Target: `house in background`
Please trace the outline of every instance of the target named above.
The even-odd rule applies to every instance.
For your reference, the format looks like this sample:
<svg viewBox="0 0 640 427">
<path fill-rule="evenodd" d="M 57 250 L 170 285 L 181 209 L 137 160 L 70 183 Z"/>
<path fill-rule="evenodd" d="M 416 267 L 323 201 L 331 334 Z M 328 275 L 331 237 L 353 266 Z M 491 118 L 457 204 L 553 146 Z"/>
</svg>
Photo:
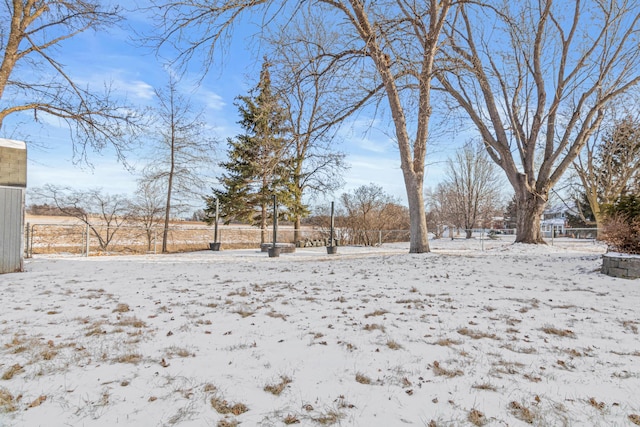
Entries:
<svg viewBox="0 0 640 427">
<path fill-rule="evenodd" d="M 568 210 L 565 205 L 550 206 L 543 212 L 541 220 L 541 230 L 544 237 L 553 237 L 566 234 L 568 223 L 568 219 L 567 214 Z"/>
</svg>

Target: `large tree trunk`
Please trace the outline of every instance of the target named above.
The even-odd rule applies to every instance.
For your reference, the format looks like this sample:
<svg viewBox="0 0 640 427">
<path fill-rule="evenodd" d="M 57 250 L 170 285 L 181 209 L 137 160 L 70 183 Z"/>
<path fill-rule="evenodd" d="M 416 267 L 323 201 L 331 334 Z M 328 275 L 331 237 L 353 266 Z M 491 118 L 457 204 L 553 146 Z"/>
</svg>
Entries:
<svg viewBox="0 0 640 427">
<path fill-rule="evenodd" d="M 422 183 L 412 174 L 405 172 L 404 175 L 408 199 L 410 218 L 410 253 L 425 253 L 430 252 L 428 237 L 428 232 L 426 222 L 426 215 L 422 190 Z"/>
<path fill-rule="evenodd" d="M 294 221 L 294 245 L 298 245 L 297 244 L 301 239 L 301 219 L 300 215 L 296 215 Z"/>
<path fill-rule="evenodd" d="M 516 210 L 517 214 L 516 225 L 516 243 L 521 243 L 536 244 L 545 243 L 542 237 L 540 223 L 542 214 L 546 206 L 546 197 L 542 197 L 522 189 L 516 189 L 516 199 L 517 203 Z"/>
<path fill-rule="evenodd" d="M 603 231 L 604 225 L 604 221 L 605 219 L 603 213 L 599 210 L 596 212 L 594 209 L 593 214 L 596 225 L 597 230 L 596 233 L 596 238 L 597 240 L 601 240 L 603 239 L 604 229 Z"/>
</svg>

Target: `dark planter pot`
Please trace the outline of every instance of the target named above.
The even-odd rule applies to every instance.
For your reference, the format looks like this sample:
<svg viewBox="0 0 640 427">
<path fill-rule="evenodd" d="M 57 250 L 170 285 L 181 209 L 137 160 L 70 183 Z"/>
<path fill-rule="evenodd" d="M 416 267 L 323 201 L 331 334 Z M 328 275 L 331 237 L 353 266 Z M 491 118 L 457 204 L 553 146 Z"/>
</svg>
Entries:
<svg viewBox="0 0 640 427">
<path fill-rule="evenodd" d="M 209 246 L 210 250 L 215 251 L 220 251 L 221 242 L 212 242 L 214 243 L 209 243 Z"/>
<path fill-rule="evenodd" d="M 337 252 L 338 247 L 336 246 L 328 246 L 326 247 L 327 251 L 327 254 L 336 254 Z"/>
<path fill-rule="evenodd" d="M 281 248 L 276 246 L 277 247 L 270 247 L 268 250 L 268 255 L 270 258 L 273 257 L 279 257 L 281 252 Z"/>
</svg>

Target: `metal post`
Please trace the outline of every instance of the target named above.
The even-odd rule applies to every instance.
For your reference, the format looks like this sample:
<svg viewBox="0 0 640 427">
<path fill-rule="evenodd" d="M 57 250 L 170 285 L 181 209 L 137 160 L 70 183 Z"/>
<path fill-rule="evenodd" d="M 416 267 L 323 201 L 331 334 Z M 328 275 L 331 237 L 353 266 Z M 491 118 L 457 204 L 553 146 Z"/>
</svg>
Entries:
<svg viewBox="0 0 640 427">
<path fill-rule="evenodd" d="M 277 204 L 276 195 L 273 195 L 273 245 L 274 249 L 276 247 L 277 239 L 278 214 L 277 209 Z"/>
<path fill-rule="evenodd" d="M 329 254 L 333 254 L 337 253 L 337 246 L 334 246 L 334 203 L 332 200 L 331 205 L 330 227 L 330 237 L 329 244 L 327 247 L 327 253 Z"/>
<path fill-rule="evenodd" d="M 219 210 L 219 200 L 220 199 L 216 198 L 215 221 L 214 228 L 214 242 L 217 243 L 218 241 L 218 230 Z"/>
<path fill-rule="evenodd" d="M 157 227 L 154 227 L 154 255 L 158 254 L 157 253 Z"/>
<path fill-rule="evenodd" d="M 276 195 L 273 195 L 273 243 L 272 247 L 268 251 L 269 257 L 279 257 L 280 249 L 276 246 L 277 240 L 278 215 L 277 208 L 277 202 Z"/>
<path fill-rule="evenodd" d="M 330 228 L 330 245 L 328 246 L 334 246 L 334 203 L 332 200 L 331 205 L 331 209 Z"/>
<path fill-rule="evenodd" d="M 382 230 L 378 230 L 378 246 L 381 247 L 382 243 Z"/>
</svg>

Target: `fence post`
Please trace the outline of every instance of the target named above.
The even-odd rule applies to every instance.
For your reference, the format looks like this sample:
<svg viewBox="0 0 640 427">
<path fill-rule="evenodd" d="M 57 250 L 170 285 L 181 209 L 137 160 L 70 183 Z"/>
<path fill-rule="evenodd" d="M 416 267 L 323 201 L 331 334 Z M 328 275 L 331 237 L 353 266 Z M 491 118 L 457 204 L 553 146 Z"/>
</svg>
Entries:
<svg viewBox="0 0 640 427">
<path fill-rule="evenodd" d="M 29 258 L 29 246 L 30 236 L 29 234 L 30 224 L 31 223 L 27 222 L 26 227 L 26 234 L 25 251 L 25 257 L 28 258 Z"/>
<path fill-rule="evenodd" d="M 89 255 L 90 247 L 89 236 L 90 238 L 89 232 L 90 232 L 89 228 L 89 224 L 86 224 L 85 232 L 86 240 L 86 248 L 85 257 L 88 257 Z"/>
<path fill-rule="evenodd" d="M 378 230 L 378 246 L 381 247 L 382 243 L 382 230 Z"/>
<path fill-rule="evenodd" d="M 29 248 L 29 252 L 31 257 L 33 256 L 33 243 L 35 231 L 36 224 L 35 224 L 31 226 L 31 240 Z"/>
<path fill-rule="evenodd" d="M 157 227 L 154 227 L 154 255 L 157 255 Z"/>
</svg>

